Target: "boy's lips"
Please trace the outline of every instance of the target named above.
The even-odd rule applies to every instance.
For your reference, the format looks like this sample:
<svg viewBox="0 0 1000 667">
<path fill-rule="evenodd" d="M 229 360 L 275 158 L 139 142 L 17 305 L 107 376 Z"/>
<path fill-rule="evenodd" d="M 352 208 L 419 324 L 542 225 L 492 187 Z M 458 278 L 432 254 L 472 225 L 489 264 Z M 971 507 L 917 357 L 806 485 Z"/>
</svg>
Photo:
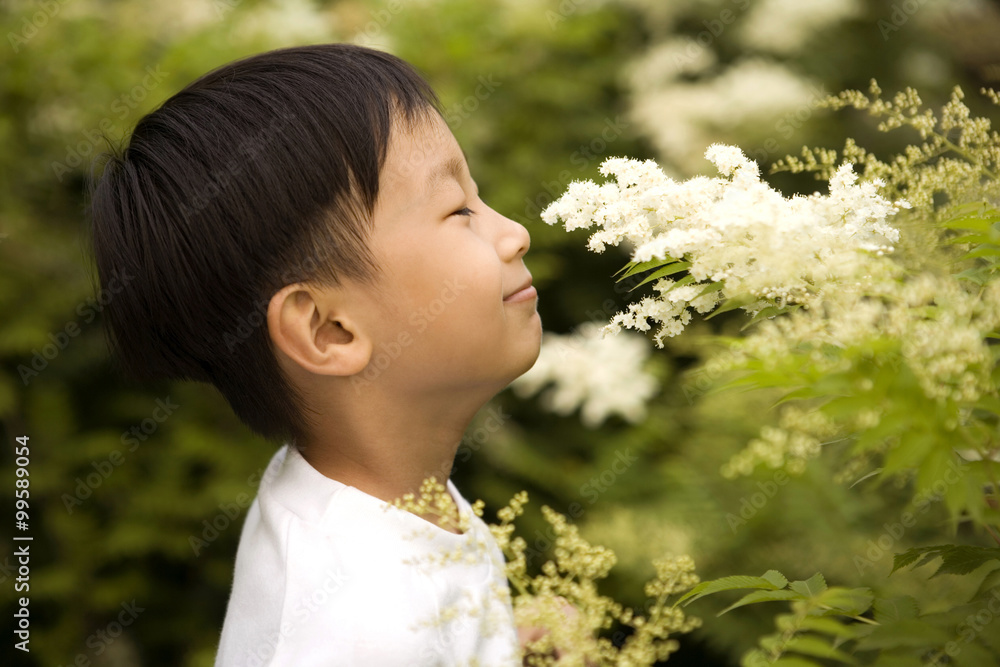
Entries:
<svg viewBox="0 0 1000 667">
<path fill-rule="evenodd" d="M 532 285 L 532 279 L 530 275 L 524 283 L 510 294 L 504 297 L 503 302 L 515 302 L 527 300 L 537 296 L 537 291 Z"/>
</svg>

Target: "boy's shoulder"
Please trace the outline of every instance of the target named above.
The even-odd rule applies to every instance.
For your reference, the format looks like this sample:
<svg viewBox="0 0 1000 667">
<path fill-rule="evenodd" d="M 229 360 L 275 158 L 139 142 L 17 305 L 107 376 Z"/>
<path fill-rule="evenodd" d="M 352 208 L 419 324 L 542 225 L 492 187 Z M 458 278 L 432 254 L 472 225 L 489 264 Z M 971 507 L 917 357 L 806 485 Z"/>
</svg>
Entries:
<svg viewBox="0 0 1000 667">
<path fill-rule="evenodd" d="M 493 636 L 494 648 L 487 650 L 495 658 L 515 635 L 502 556 L 484 523 L 476 517 L 467 533 L 456 535 L 347 485 L 319 474 L 293 447 L 285 446 L 273 456 L 245 523 L 236 560 L 233 589 L 223 630 L 220 655 L 238 651 L 245 660 L 245 645 L 270 644 L 290 661 L 308 655 L 319 641 L 356 657 L 357 663 L 347 659 L 337 664 L 362 664 L 372 655 L 389 661 L 378 664 L 438 664 L 442 649 L 472 655 L 481 650 L 473 638 Z M 448 487 L 460 508 L 469 511 L 469 505 L 449 480 Z M 427 663 L 412 658 L 415 651 L 427 655 Z M 489 664 L 509 664 L 494 659 Z"/>
</svg>

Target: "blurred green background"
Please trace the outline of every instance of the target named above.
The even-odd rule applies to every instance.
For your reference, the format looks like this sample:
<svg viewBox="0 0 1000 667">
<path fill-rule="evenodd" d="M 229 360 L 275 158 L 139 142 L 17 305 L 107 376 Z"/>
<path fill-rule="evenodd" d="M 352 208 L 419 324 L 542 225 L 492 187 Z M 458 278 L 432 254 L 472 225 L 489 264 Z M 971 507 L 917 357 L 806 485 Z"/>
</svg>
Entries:
<svg viewBox="0 0 1000 667">
<path fill-rule="evenodd" d="M 139 118 L 200 74 L 238 57 L 281 46 L 347 40 L 388 50 L 417 65 L 438 92 L 487 203 L 527 226 L 534 239 L 526 260 L 540 294 L 539 308 L 546 330 L 565 334 L 590 319 L 607 319 L 630 298 L 610 277 L 627 259 L 618 248 L 598 256 L 585 251 L 586 232 L 568 233 L 541 223 L 538 213 L 574 179 L 597 178 L 600 161 L 614 155 L 656 159 L 676 178 L 704 171 L 703 150 L 715 140 L 737 144 L 764 166 L 805 144 L 839 148 L 848 136 L 884 155 L 900 146 L 858 114 L 818 111 L 816 100 L 845 88 L 866 88 L 873 76 L 889 94 L 911 84 L 936 106 L 960 83 L 980 110 L 974 91 L 1000 81 L 999 3 L 932 0 L 466 0 L 332 1 L 176 0 L 166 3 L 88 0 L 8 1 L 0 3 L 0 388 L 4 451 L 0 491 L 13 535 L 15 437 L 31 437 L 31 654 L 23 655 L 6 639 L 1 653 L 20 665 L 211 665 L 226 604 L 240 527 L 259 473 L 275 450 L 239 424 L 215 390 L 195 384 L 132 385 L 120 379 L 108 357 L 87 246 L 85 186 L 92 158 L 104 148 L 99 136 L 124 137 Z M 655 353 L 647 369 L 661 380 L 661 390 L 638 425 L 613 417 L 593 429 L 505 390 L 473 425 L 453 476 L 466 497 L 486 500 L 489 514 L 522 488 L 532 499 L 522 524 L 527 542 L 544 553 L 548 541 L 536 507 L 545 503 L 562 512 L 578 502 L 583 535 L 617 550 L 620 562 L 605 591 L 630 604 L 641 605 L 641 583 L 653 573 L 649 560 L 665 552 L 690 553 L 704 578 L 776 568 L 795 579 L 821 570 L 832 584 L 882 580 L 892 559 L 859 574 L 853 560 L 899 511 L 905 497 L 891 489 L 865 496 L 832 481 L 835 472 L 820 459 L 750 512 L 748 499 L 773 487 L 773 475 L 731 482 L 721 478 L 718 467 L 772 419 L 767 395 L 702 396 L 700 324 Z M 773 620 L 750 611 L 712 619 L 683 645 L 671 664 L 730 665 Z M 4 617 L 10 625 L 16 575 L 15 542 L 6 537 L 0 547 Z M 772 181 L 788 193 L 817 188 L 809 178 L 781 175 Z M 623 451 L 638 457 L 623 472 L 607 473 Z M 944 585 L 895 575 L 897 587 Z M 712 331 L 734 331 L 737 321 L 714 318 Z M 504 415 L 500 430 L 486 426 L 491 410 Z M 932 513 L 924 523 L 934 535 L 942 518 Z M 924 536 L 915 528 L 906 540 L 918 545 Z M 745 524 L 726 519 L 745 510 Z"/>
</svg>

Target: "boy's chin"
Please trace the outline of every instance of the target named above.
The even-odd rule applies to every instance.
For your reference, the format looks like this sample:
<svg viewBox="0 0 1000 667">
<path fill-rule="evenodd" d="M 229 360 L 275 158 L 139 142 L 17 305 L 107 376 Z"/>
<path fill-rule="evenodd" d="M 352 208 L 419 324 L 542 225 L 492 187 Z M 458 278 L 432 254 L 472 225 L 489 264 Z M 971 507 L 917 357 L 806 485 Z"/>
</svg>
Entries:
<svg viewBox="0 0 1000 667">
<path fill-rule="evenodd" d="M 511 377 L 508 383 L 512 382 L 532 368 L 536 362 L 540 354 L 541 345 L 540 344 L 533 346 L 530 352 L 525 357 L 516 370 L 515 374 Z"/>
</svg>

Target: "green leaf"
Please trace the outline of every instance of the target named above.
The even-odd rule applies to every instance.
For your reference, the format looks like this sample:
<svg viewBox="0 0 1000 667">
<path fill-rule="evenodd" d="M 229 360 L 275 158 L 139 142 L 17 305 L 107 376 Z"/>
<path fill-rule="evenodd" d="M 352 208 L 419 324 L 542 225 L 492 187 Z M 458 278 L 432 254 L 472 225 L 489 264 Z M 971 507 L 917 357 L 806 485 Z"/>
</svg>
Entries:
<svg viewBox="0 0 1000 667">
<path fill-rule="evenodd" d="M 923 556 L 923 548 L 911 548 L 904 552 L 895 554 L 894 557 L 893 567 L 889 575 L 900 569 L 910 566 Z"/>
<path fill-rule="evenodd" d="M 829 645 L 820 638 L 806 635 L 793 637 L 785 645 L 785 650 L 812 656 L 836 660 L 848 664 L 856 664 L 853 658 L 846 653 Z"/>
<path fill-rule="evenodd" d="M 831 608 L 847 615 L 856 616 L 865 612 L 871 607 L 874 597 L 870 589 L 864 587 L 849 589 L 841 587 L 831 587 L 816 598 L 817 603 Z"/>
<path fill-rule="evenodd" d="M 690 268 L 690 262 L 675 262 L 655 271 L 648 276 L 641 282 L 631 289 L 634 290 L 646 284 L 667 276 L 675 274 Z"/>
<path fill-rule="evenodd" d="M 767 580 L 772 583 L 778 588 L 785 588 L 788 584 L 788 580 L 783 574 L 776 570 L 769 570 L 762 575 L 762 578 Z"/>
<path fill-rule="evenodd" d="M 1000 221 L 1000 211 L 984 202 L 965 205 L 956 208 L 956 215 L 938 224 L 939 227 L 946 229 L 956 229 L 973 230 L 985 233 L 989 231 L 996 222 Z"/>
<path fill-rule="evenodd" d="M 967 269 L 953 275 L 960 280 L 966 280 L 978 285 L 983 286 L 988 282 L 991 271 L 985 267 L 975 267 L 977 268 Z"/>
<path fill-rule="evenodd" d="M 728 312 L 755 302 L 759 299 L 742 295 L 738 295 L 727 299 L 718 307 L 708 315 L 703 318 L 706 320 L 710 319 L 721 313 Z"/>
<path fill-rule="evenodd" d="M 879 623 L 883 625 L 904 619 L 916 618 L 918 613 L 918 609 L 916 601 L 912 596 L 900 596 L 895 598 L 884 599 L 880 598 L 875 600 L 873 606 L 874 619 Z"/>
<path fill-rule="evenodd" d="M 794 311 L 801 307 L 801 304 L 793 304 L 793 305 L 786 307 L 769 306 L 762 309 L 752 317 L 750 321 L 743 325 L 740 330 L 742 331 L 763 319 L 767 318 L 771 318 L 781 314 Z"/>
<path fill-rule="evenodd" d="M 813 598 L 825 591 L 827 588 L 826 582 L 821 573 L 817 573 L 805 581 L 797 581 L 789 583 L 789 588 L 799 593 L 804 597 L 809 598 Z"/>
<path fill-rule="evenodd" d="M 977 401 L 975 405 L 977 409 L 985 410 L 997 415 L 1000 415 L 1000 397 L 992 395 L 982 395 Z M 997 337 L 992 334 L 986 337 Z"/>
<path fill-rule="evenodd" d="M 982 244 L 976 249 L 965 254 L 959 258 L 959 261 L 976 258 L 1000 257 L 1000 246 L 993 244 Z"/>
<path fill-rule="evenodd" d="M 722 290 L 725 286 L 724 281 L 717 281 L 709 284 L 701 291 L 698 294 L 692 301 L 697 298 L 702 296 L 713 292 Z"/>
<path fill-rule="evenodd" d="M 919 466 L 915 489 L 917 493 L 924 493 L 931 494 L 938 485 L 946 481 L 946 473 L 950 470 L 950 466 L 957 455 L 950 443 L 939 442 L 939 446 L 944 443 L 944 447 L 940 446 L 936 447 L 927 454 Z M 933 434 L 929 434 L 932 438 L 936 439 Z"/>
<path fill-rule="evenodd" d="M 986 575 L 980 584 L 976 592 L 970 601 L 977 600 L 1000 594 L 1000 569 L 995 569 Z"/>
<path fill-rule="evenodd" d="M 1000 549 L 966 546 L 955 546 L 947 552 L 942 554 L 942 563 L 932 576 L 933 577 L 943 574 L 965 575 L 988 563 L 995 563 L 1000 564 Z"/>
<path fill-rule="evenodd" d="M 878 424 L 862 433 L 852 449 L 853 453 L 860 453 L 881 445 L 886 439 L 911 427 L 912 423 L 911 415 L 902 411 L 898 410 L 889 412 L 883 416 Z"/>
<path fill-rule="evenodd" d="M 719 392 L 742 386 L 751 389 L 765 387 L 781 387 L 785 386 L 789 383 L 789 379 L 786 373 L 776 371 L 770 372 L 755 370 L 734 379 L 718 385 Z"/>
<path fill-rule="evenodd" d="M 910 430 L 902 433 L 897 444 L 885 457 L 883 468 L 883 477 L 888 476 L 903 470 L 912 469 L 922 462 L 932 451 L 935 440 L 932 434 L 921 430 Z"/>
<path fill-rule="evenodd" d="M 945 243 L 952 244 L 979 244 L 997 240 L 990 235 L 979 233 L 968 234 L 947 239 Z"/>
<path fill-rule="evenodd" d="M 759 664 L 780 666 L 781 667 L 821 667 L 820 663 L 794 656 L 783 656 L 774 662 L 760 663 Z"/>
<path fill-rule="evenodd" d="M 779 601 L 802 599 L 803 596 L 797 592 L 789 590 L 765 590 L 761 591 L 755 591 L 746 595 L 736 602 L 718 613 L 717 615 L 720 616 L 734 609 L 751 604 L 754 604 L 762 602 Z"/>
<path fill-rule="evenodd" d="M 772 408 L 776 407 L 790 401 L 815 397 L 819 395 L 815 386 L 806 386 L 791 391 L 785 394 L 772 404 Z"/>
<path fill-rule="evenodd" d="M 629 262 L 624 269 L 624 273 L 618 278 L 616 282 L 620 282 L 633 275 L 646 271 L 651 270 L 663 265 L 673 263 L 672 259 L 655 259 L 640 263 L 634 262 Z"/>
<path fill-rule="evenodd" d="M 695 280 L 694 275 L 689 274 L 684 276 L 679 280 L 675 282 L 671 289 L 687 285 L 693 283 Z"/>
<path fill-rule="evenodd" d="M 903 649 L 899 652 L 882 651 L 879 654 L 877 663 L 878 667 L 929 667 L 928 663 L 919 657 L 913 655 L 912 650 L 907 649 Z"/>
<path fill-rule="evenodd" d="M 675 264 L 678 260 L 669 257 L 662 259 L 653 259 L 642 263 L 631 262 L 627 264 L 624 273 L 618 278 L 616 282 L 620 282 L 625 279 L 637 274 L 664 266 Z"/>
<path fill-rule="evenodd" d="M 800 620 L 799 626 L 803 629 L 830 635 L 839 638 L 847 639 L 856 637 L 857 633 L 854 627 L 846 625 L 839 621 L 829 617 L 815 616 L 806 616 Z"/>
<path fill-rule="evenodd" d="M 741 667 L 763 667 L 771 664 L 765 653 L 759 649 L 754 648 L 750 650 L 741 657 L 740 662 Z"/>
<path fill-rule="evenodd" d="M 989 548 L 972 546 L 947 544 L 934 546 L 912 548 L 900 554 L 895 554 L 892 572 L 912 564 L 917 568 L 938 558 L 942 559 L 941 564 L 930 577 L 932 578 L 942 574 L 953 574 L 962 575 L 967 574 L 990 562 L 1000 562 L 1000 548 Z"/>
<path fill-rule="evenodd" d="M 702 597 L 724 591 L 750 588 L 754 589 L 773 590 L 780 588 L 768 579 L 763 577 L 736 575 L 703 582 L 694 587 L 678 600 L 675 604 L 688 604 Z"/>
<path fill-rule="evenodd" d="M 892 624 L 879 626 L 868 636 L 860 640 L 856 646 L 858 650 L 876 650 L 889 648 L 904 647 L 920 648 L 941 646 L 952 639 L 951 635 L 945 631 L 917 618 L 903 619 Z"/>
<path fill-rule="evenodd" d="M 626 264 L 612 275 L 612 277 L 617 276 L 628 270 L 631 267 L 635 265 L 635 263 L 634 262 L 630 262 Z"/>
</svg>

